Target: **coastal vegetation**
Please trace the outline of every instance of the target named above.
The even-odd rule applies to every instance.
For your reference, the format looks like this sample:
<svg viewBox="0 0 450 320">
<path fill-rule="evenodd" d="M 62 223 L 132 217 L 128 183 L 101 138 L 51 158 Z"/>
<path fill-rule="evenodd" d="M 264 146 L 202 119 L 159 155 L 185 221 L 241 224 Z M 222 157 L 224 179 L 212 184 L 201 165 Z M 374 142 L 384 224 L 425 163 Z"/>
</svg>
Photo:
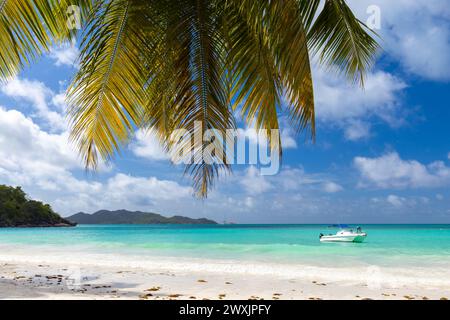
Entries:
<svg viewBox="0 0 450 320">
<path fill-rule="evenodd" d="M 0 185 L 0 227 L 39 227 L 62 226 L 74 226 L 75 224 L 62 218 L 52 210 L 51 206 L 38 201 L 29 199 L 24 191 L 19 187 L 12 187 L 4 185 Z"/>
</svg>

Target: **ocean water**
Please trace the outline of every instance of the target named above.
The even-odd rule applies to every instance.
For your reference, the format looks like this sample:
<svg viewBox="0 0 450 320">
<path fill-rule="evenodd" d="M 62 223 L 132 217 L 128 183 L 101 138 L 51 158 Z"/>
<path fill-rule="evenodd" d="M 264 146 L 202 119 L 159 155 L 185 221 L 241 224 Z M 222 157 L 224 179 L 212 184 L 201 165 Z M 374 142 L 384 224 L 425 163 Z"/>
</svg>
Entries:
<svg viewBox="0 0 450 320">
<path fill-rule="evenodd" d="M 436 270 L 450 269 L 450 225 L 361 225 L 369 235 L 364 243 L 319 243 L 319 233 L 329 233 L 333 231 L 324 225 L 152 225 L 80 225 L 74 228 L 6 228 L 0 229 L 0 258 L 26 256 L 30 258 L 49 257 L 53 256 L 68 259 L 82 259 L 83 255 L 94 257 L 99 260 L 113 257 L 117 260 L 135 259 L 148 262 L 169 259 L 176 261 L 226 261 L 324 267 L 362 267 L 373 266 L 397 268 L 432 268 Z"/>
</svg>

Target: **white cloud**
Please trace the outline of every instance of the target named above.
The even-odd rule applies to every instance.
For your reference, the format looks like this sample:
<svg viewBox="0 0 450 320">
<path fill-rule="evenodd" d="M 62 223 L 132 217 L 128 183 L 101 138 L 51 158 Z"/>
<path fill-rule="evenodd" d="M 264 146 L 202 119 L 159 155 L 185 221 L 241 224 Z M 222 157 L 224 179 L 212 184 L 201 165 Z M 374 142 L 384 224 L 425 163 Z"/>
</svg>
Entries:
<svg viewBox="0 0 450 320">
<path fill-rule="evenodd" d="M 347 139 L 353 141 L 369 137 L 370 135 L 370 125 L 368 120 L 372 118 L 376 118 L 386 123 L 392 127 L 396 127 L 402 125 L 404 121 L 401 116 L 399 116 L 402 104 L 401 93 L 407 86 L 402 80 L 384 71 L 377 71 L 373 73 L 369 73 L 366 80 L 364 89 L 349 83 L 345 78 L 330 74 L 320 67 L 314 66 L 314 72 L 315 88 L 316 110 L 317 120 L 322 123 L 334 125 L 343 129 Z"/>
<path fill-rule="evenodd" d="M 139 129 L 136 134 L 136 141 L 130 145 L 131 151 L 137 156 L 148 159 L 153 160 L 167 160 L 170 158 L 161 145 L 155 135 L 152 131 L 147 132 L 141 129 Z"/>
<path fill-rule="evenodd" d="M 282 189 L 286 191 L 295 191 L 299 190 L 303 186 L 307 186 L 316 185 L 322 183 L 323 181 L 322 179 L 306 174 L 303 168 L 286 168 L 281 171 L 275 178 Z"/>
<path fill-rule="evenodd" d="M 260 174 L 256 167 L 252 166 L 246 171 L 245 177 L 244 175 L 240 180 L 241 185 L 243 186 L 247 193 L 257 195 L 255 194 L 260 194 L 265 192 L 271 189 L 272 187 L 271 183 L 266 180 L 265 176 L 260 175 Z"/>
<path fill-rule="evenodd" d="M 371 127 L 369 123 L 365 121 L 356 120 L 352 120 L 347 122 L 347 124 L 345 128 L 345 135 L 346 139 L 352 141 L 356 141 L 370 136 L 370 127 Z"/>
<path fill-rule="evenodd" d="M 142 158 L 153 160 L 168 160 L 170 157 L 161 145 L 153 132 L 139 129 L 136 133 L 134 142 L 130 146 L 130 148 L 135 155 Z M 257 146 L 262 141 L 266 141 L 266 136 L 262 133 L 248 127 L 247 129 L 238 129 L 238 134 L 240 138 L 246 137 L 253 146 Z M 282 145 L 284 149 L 293 149 L 297 148 L 297 144 L 291 129 L 283 129 L 281 132 Z"/>
<path fill-rule="evenodd" d="M 383 71 L 368 74 L 364 89 L 359 88 L 340 77 L 334 76 L 320 68 L 315 68 L 316 113 L 318 120 L 325 121 L 337 121 L 335 122 L 365 118 L 371 116 L 375 116 L 379 117 L 392 125 L 396 125 L 397 121 L 393 116 L 400 103 L 399 95 L 406 85 L 402 80 L 390 74 Z"/>
<path fill-rule="evenodd" d="M 323 186 L 324 191 L 328 193 L 335 193 L 339 192 L 343 190 L 343 187 L 340 185 L 334 182 L 329 181 L 324 183 Z"/>
<path fill-rule="evenodd" d="M 253 208 L 255 204 L 254 198 L 250 197 L 246 197 L 244 202 L 245 206 L 249 208 Z"/>
<path fill-rule="evenodd" d="M 148 211 L 155 210 L 159 211 L 166 207 L 180 207 L 179 200 L 191 200 L 192 190 L 190 187 L 181 185 L 174 181 L 168 180 L 161 180 L 155 177 L 136 177 L 118 173 L 103 182 L 79 180 L 72 177 L 72 181 L 67 181 L 67 184 L 75 182 L 77 188 L 72 188 L 67 192 L 45 193 L 45 195 L 53 197 L 52 202 L 57 210 L 67 214 L 72 214 L 78 211 L 93 212 L 102 209 L 106 209 L 113 210 L 121 208 L 132 210 L 141 210 Z"/>
<path fill-rule="evenodd" d="M 315 190 L 327 193 L 336 193 L 345 189 L 342 186 L 335 182 L 329 180 L 328 177 L 318 174 L 308 174 L 301 168 L 286 168 L 280 171 L 279 175 L 271 176 L 261 176 L 258 170 L 254 167 L 250 167 L 243 177 L 238 177 L 240 183 L 248 194 L 257 195 L 263 194 L 268 191 L 279 192 L 298 196 L 299 192 L 303 192 Z"/>
<path fill-rule="evenodd" d="M 142 199 L 146 202 L 146 199 L 155 200 L 166 200 L 171 201 L 185 197 L 189 197 L 192 193 L 191 187 L 182 186 L 174 181 L 157 179 L 156 177 L 134 177 L 120 173 L 109 179 L 106 185 L 105 196 L 110 200 L 117 199 L 117 203 L 119 203 L 128 197 Z"/>
<path fill-rule="evenodd" d="M 25 117 L 21 112 L 14 110 L 6 110 L 0 106 L 0 163 L 4 166 L 8 164 L 13 167 L 19 165 L 23 165 L 25 161 L 30 161 L 28 165 L 38 167 L 42 164 L 52 165 L 69 169 L 79 167 L 79 163 L 76 153 L 68 144 L 68 136 L 66 133 L 54 134 L 43 131 L 29 118 Z"/>
<path fill-rule="evenodd" d="M 388 203 L 395 207 L 401 207 L 405 204 L 406 200 L 405 198 L 394 195 L 389 195 L 386 200 Z"/>
<path fill-rule="evenodd" d="M 450 7 L 446 1 L 436 0 L 395 0 L 349 0 L 350 6 L 356 11 L 359 18 L 364 22 L 368 17 L 366 11 L 369 5 L 378 5 L 381 10 L 381 30 L 375 30 L 381 35 L 381 45 L 387 53 L 397 59 L 406 71 L 430 80 L 445 81 L 450 80 L 450 25 Z"/>
<path fill-rule="evenodd" d="M 1 92 L 6 95 L 12 98 L 20 101 L 24 101 L 31 104 L 31 105 L 36 112 L 35 116 L 46 121 L 52 130 L 53 131 L 64 130 L 66 127 L 66 121 L 60 112 L 62 110 L 54 111 L 49 105 L 48 101 L 54 99 L 54 94 L 44 83 L 37 81 L 32 81 L 25 79 L 19 79 L 17 78 L 10 81 L 5 85 L 1 87 Z M 61 99 L 57 98 L 54 102 L 57 102 Z"/>
<path fill-rule="evenodd" d="M 76 65 L 76 61 L 79 55 L 79 51 L 76 45 L 70 44 L 69 42 L 58 47 L 55 47 L 50 50 L 49 56 L 54 62 L 56 66 L 64 66 L 62 65 L 77 67 Z"/>
<path fill-rule="evenodd" d="M 92 211 L 105 208 L 110 209 L 124 208 L 131 209 L 146 209 L 150 204 L 172 203 L 184 198 L 189 198 L 192 192 L 190 187 L 183 186 L 174 181 L 159 179 L 155 177 L 135 177 L 119 173 L 115 174 L 104 181 L 97 181 L 93 179 L 77 177 L 76 172 L 82 170 L 78 157 L 75 151 L 70 148 L 66 133 L 54 134 L 45 132 L 31 120 L 18 111 L 0 108 L 0 183 L 12 185 L 20 185 L 33 196 L 51 203 L 60 213 L 69 214 L 79 210 Z"/>
<path fill-rule="evenodd" d="M 281 132 L 281 141 L 282 147 L 284 150 L 289 149 L 296 149 L 297 147 L 297 143 L 295 138 L 295 134 L 293 133 L 291 129 L 283 129 Z"/>
<path fill-rule="evenodd" d="M 67 107 L 66 102 L 66 94 L 65 92 L 61 92 L 61 93 L 56 94 L 52 97 L 51 101 L 54 106 L 58 108 L 58 111 L 62 113 L 66 111 Z"/>
<path fill-rule="evenodd" d="M 381 188 L 410 188 L 433 187 L 438 187 L 446 185 L 450 183 L 450 168 L 440 161 L 436 161 L 428 165 L 425 165 L 415 160 L 402 160 L 396 152 L 392 152 L 377 158 L 355 157 L 354 164 L 359 171 L 363 179 L 363 183 L 369 183 Z"/>
<path fill-rule="evenodd" d="M 261 142 L 265 145 L 267 138 L 263 131 L 260 131 L 250 127 L 244 129 L 241 128 L 237 129 L 237 134 L 240 139 L 247 138 L 251 144 L 258 146 Z M 283 149 L 297 149 L 297 143 L 295 138 L 295 134 L 291 128 L 290 128 L 282 121 L 286 128 L 280 129 L 280 135 Z"/>
<path fill-rule="evenodd" d="M 380 44 L 388 55 L 399 61 L 407 72 L 416 74 L 427 79 L 450 81 L 450 12 L 449 7 L 444 1 L 434 0 L 419 0 L 412 2 L 408 0 L 349 0 L 350 5 L 362 21 L 366 21 L 369 16 L 366 11 L 369 6 L 376 5 L 380 7 L 381 13 L 382 29 L 377 31 L 381 36 Z M 405 112 L 402 108 L 402 94 L 407 86 L 405 82 L 397 76 L 384 71 L 373 71 L 367 75 L 364 90 L 348 83 L 345 78 L 330 74 L 315 63 L 313 67 L 316 107 L 316 113 L 319 123 L 334 126 L 343 130 L 345 138 L 352 141 L 368 138 L 371 134 L 370 122 L 374 119 L 378 119 L 392 127 L 399 127 L 405 123 Z"/>
</svg>

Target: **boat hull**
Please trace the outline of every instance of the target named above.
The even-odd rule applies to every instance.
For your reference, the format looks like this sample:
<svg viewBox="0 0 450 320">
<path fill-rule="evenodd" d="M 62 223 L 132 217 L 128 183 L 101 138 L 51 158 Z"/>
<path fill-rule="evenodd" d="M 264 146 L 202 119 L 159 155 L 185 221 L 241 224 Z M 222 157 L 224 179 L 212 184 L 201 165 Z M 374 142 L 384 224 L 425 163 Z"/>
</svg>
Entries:
<svg viewBox="0 0 450 320">
<path fill-rule="evenodd" d="M 322 236 L 320 239 L 321 242 L 353 242 L 360 243 L 364 241 L 367 236 L 367 234 L 362 233 L 364 234 L 344 235 L 338 235 Z"/>
</svg>

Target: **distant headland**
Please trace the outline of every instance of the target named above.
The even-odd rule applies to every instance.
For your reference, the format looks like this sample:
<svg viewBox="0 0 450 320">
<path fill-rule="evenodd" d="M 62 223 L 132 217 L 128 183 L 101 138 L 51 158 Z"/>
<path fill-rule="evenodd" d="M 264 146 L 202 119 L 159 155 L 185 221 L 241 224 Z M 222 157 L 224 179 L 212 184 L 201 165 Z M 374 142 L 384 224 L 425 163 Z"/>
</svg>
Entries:
<svg viewBox="0 0 450 320">
<path fill-rule="evenodd" d="M 215 221 L 204 218 L 196 219 L 180 216 L 165 217 L 157 213 L 136 211 L 120 210 L 112 211 L 103 210 L 90 214 L 81 212 L 66 218 L 68 220 L 73 223 L 82 224 L 218 224 Z"/>
<path fill-rule="evenodd" d="M 38 201 L 29 199 L 24 191 L 19 187 L 12 187 L 4 185 L 0 185 L 0 227 L 69 227 L 76 226 L 76 224 L 65 219 L 52 210 L 51 206 Z"/>
</svg>

